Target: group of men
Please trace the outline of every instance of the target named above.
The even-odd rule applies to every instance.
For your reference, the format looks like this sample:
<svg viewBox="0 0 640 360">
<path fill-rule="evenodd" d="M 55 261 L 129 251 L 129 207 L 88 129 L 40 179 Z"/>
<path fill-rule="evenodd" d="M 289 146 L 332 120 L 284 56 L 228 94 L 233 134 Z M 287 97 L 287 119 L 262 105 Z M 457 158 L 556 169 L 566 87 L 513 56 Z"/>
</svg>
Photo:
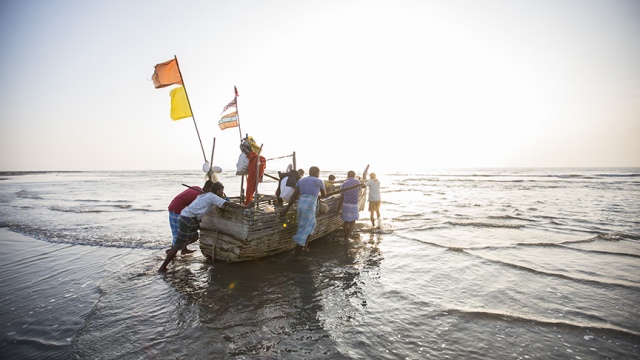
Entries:
<svg viewBox="0 0 640 360">
<path fill-rule="evenodd" d="M 168 207 L 170 224 L 173 237 L 171 248 L 166 251 L 166 257 L 158 272 L 166 272 L 168 265 L 180 250 L 183 255 L 195 252 L 186 246 L 198 240 L 198 232 L 200 220 L 213 206 L 247 209 L 253 204 L 243 205 L 229 201 L 224 192 L 224 186 L 218 181 L 214 182 L 209 180 L 205 184 L 203 188 L 195 187 L 190 187 L 175 197 Z M 297 243 L 293 259 L 297 259 L 302 251 L 308 251 L 307 243 L 316 226 L 316 216 L 318 199 L 327 195 L 327 187 L 335 188 L 335 175 L 329 175 L 329 187 L 319 177 L 320 171 L 318 167 L 312 166 L 309 170 L 309 176 L 303 177 L 304 171 L 289 171 L 287 176 L 297 181 L 288 181 L 287 177 L 282 179 L 277 191 L 277 196 L 285 200 L 287 204 L 279 214 L 283 217 L 297 200 L 297 230 L 292 239 Z M 371 214 L 371 223 L 375 228 L 374 213 L 380 218 L 380 183 L 376 177 L 375 172 L 371 174 L 369 180 L 363 181 L 356 179 L 355 171 L 349 171 L 346 179 L 339 187 L 343 195 L 342 202 L 343 237 L 347 241 L 355 227 L 355 223 L 359 216 L 358 198 L 361 187 L 369 187 L 369 210 Z"/>
<path fill-rule="evenodd" d="M 293 193 L 289 198 L 286 205 L 280 213 L 280 216 L 284 216 L 295 201 L 298 200 L 297 213 L 297 221 L 298 229 L 293 239 L 297 244 L 293 259 L 297 259 L 302 251 L 308 251 L 307 245 L 309 237 L 315 229 L 318 198 L 327 196 L 327 189 L 331 190 L 335 188 L 335 177 L 332 173 L 327 182 L 320 180 L 319 175 L 320 171 L 318 167 L 314 166 L 309 169 L 309 175 L 297 181 Z M 341 218 L 343 222 L 343 237 L 346 242 L 355 228 L 355 223 L 359 218 L 359 208 L 358 201 L 361 187 L 369 187 L 369 210 L 371 214 L 371 224 L 375 227 L 374 212 L 380 219 L 380 184 L 375 173 L 371 173 L 371 179 L 364 182 L 357 179 L 354 171 L 348 171 L 346 180 L 339 186 L 342 193 Z"/>
</svg>

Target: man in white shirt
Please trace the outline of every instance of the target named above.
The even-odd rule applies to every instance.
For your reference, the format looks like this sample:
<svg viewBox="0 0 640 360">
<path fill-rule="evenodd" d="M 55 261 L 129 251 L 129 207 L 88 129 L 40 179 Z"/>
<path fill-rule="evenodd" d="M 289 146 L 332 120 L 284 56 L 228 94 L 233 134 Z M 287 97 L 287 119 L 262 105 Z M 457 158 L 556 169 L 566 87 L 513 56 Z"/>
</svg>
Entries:
<svg viewBox="0 0 640 360">
<path fill-rule="evenodd" d="M 168 263 L 175 257 L 176 253 L 185 247 L 185 246 L 198 240 L 198 231 L 202 217 L 214 206 L 221 208 L 227 207 L 243 209 L 251 208 L 252 203 L 247 206 L 224 200 L 224 186 L 219 182 L 215 182 L 211 188 L 211 192 L 207 192 L 200 195 L 188 206 L 183 209 L 178 219 L 178 224 L 179 228 L 176 243 L 167 251 L 167 255 L 158 272 L 166 272 Z"/>
<path fill-rule="evenodd" d="M 369 198 L 368 196 L 369 204 L 369 210 L 371 214 L 371 222 L 373 227 L 375 227 L 374 216 L 374 211 L 377 215 L 377 218 L 380 219 L 380 207 L 381 203 L 380 188 L 380 183 L 377 178 L 375 173 L 370 173 L 370 179 L 364 184 L 369 187 Z"/>
</svg>

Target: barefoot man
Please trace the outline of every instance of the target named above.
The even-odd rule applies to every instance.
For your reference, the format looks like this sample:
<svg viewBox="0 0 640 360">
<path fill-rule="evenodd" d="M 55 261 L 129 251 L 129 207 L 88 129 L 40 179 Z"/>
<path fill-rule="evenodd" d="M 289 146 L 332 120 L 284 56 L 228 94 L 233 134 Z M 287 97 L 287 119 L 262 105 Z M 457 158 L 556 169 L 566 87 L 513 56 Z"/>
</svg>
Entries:
<svg viewBox="0 0 640 360">
<path fill-rule="evenodd" d="M 347 241 L 354 229 L 356 220 L 359 218 L 359 208 L 358 204 L 360 188 L 356 187 L 343 192 L 341 220 L 343 220 L 343 235 L 344 241 Z M 349 177 L 343 183 L 340 188 L 345 189 L 359 185 L 361 182 L 355 178 L 356 175 L 354 171 L 349 171 L 347 175 Z"/>
<path fill-rule="evenodd" d="M 210 191 L 200 195 L 189 205 L 182 210 L 178 219 L 178 231 L 177 240 L 167 252 L 166 258 L 160 268 L 158 272 L 166 272 L 168 263 L 174 258 L 178 251 L 182 250 L 187 244 L 197 241 L 199 235 L 198 231 L 202 217 L 214 206 L 221 208 L 228 207 L 242 209 L 246 209 L 252 206 L 251 202 L 248 206 L 231 202 L 224 199 L 224 186 L 219 182 L 215 182 L 211 187 Z"/>
<path fill-rule="evenodd" d="M 176 196 L 168 206 L 170 226 L 173 238 L 172 242 L 172 246 L 176 246 L 178 231 L 178 219 L 182 210 L 193 202 L 199 195 L 210 191 L 213 185 L 212 181 L 208 180 L 202 189 L 196 186 L 188 188 Z M 181 254 L 184 255 L 195 252 L 195 250 L 189 250 L 186 245 L 181 249 Z M 168 253 L 169 250 L 165 251 Z"/>
<path fill-rule="evenodd" d="M 378 219 L 380 219 L 380 207 L 381 203 L 380 188 L 380 183 L 377 178 L 375 173 L 371 173 L 370 179 L 364 184 L 369 187 L 369 209 L 371 216 L 370 216 L 372 227 L 375 227 L 374 212 L 376 213 Z"/>
<path fill-rule="evenodd" d="M 320 169 L 314 166 L 309 169 L 309 176 L 303 178 L 298 181 L 290 201 L 285 208 L 281 211 L 280 216 L 284 217 L 286 213 L 299 196 L 297 211 L 297 222 L 298 228 L 296 233 L 292 238 L 297 244 L 295 252 L 294 259 L 298 259 L 299 255 L 302 250 L 308 251 L 307 244 L 308 239 L 315 229 L 316 223 L 316 212 L 319 193 L 322 197 L 326 196 L 324 182 L 319 177 Z"/>
</svg>

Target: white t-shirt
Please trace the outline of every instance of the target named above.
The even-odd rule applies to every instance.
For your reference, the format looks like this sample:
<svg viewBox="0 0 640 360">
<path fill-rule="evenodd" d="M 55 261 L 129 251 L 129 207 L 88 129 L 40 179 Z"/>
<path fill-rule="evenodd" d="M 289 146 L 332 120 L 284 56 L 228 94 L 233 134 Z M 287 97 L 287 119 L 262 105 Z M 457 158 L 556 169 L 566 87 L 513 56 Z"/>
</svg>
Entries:
<svg viewBox="0 0 640 360">
<path fill-rule="evenodd" d="M 370 179 L 364 184 L 369 187 L 369 193 L 368 200 L 371 201 L 381 201 L 380 190 L 380 182 L 376 179 L 377 180 L 372 180 Z"/>
<path fill-rule="evenodd" d="M 295 191 L 295 188 L 287 186 L 286 185 L 288 178 L 288 176 L 283 178 L 280 182 L 280 196 L 284 201 L 289 202 L 291 197 Z"/>
<path fill-rule="evenodd" d="M 183 209 L 180 215 L 188 217 L 195 217 L 199 220 L 210 210 L 212 206 L 216 206 L 222 208 L 227 200 L 221 198 L 213 193 L 209 192 L 200 195 L 188 206 Z"/>
</svg>

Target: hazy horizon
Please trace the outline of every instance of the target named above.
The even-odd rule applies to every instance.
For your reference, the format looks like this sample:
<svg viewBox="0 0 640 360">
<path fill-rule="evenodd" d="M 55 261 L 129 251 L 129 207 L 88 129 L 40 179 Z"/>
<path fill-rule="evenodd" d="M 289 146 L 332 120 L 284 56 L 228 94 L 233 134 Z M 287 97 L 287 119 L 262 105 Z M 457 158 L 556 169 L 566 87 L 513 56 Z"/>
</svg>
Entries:
<svg viewBox="0 0 640 360">
<path fill-rule="evenodd" d="M 367 172 L 372 172 L 380 174 L 422 173 L 426 173 L 442 171 L 468 171 L 472 170 L 483 171 L 494 171 L 525 170 L 530 171 L 553 170 L 604 170 L 608 169 L 615 170 L 640 170 L 640 166 L 628 166 L 608 167 L 605 166 L 601 167 L 480 167 L 458 168 L 406 169 L 401 169 L 389 171 L 382 171 L 371 169 Z M 182 168 L 184 169 L 106 169 L 84 170 L 16 170 L 18 171 L 4 170 L 0 170 L 0 176 L 7 176 L 27 174 L 38 174 L 55 173 L 104 172 L 190 172 L 199 173 L 199 169 Z M 359 168 L 347 168 L 343 169 L 334 168 L 320 169 L 321 173 L 321 177 L 334 171 L 336 175 L 345 175 L 350 170 L 356 171 L 357 174 L 364 170 Z M 277 174 L 278 171 L 283 171 L 279 168 L 271 168 L 267 166 L 266 173 L 270 175 Z M 236 168 L 223 168 L 223 174 L 228 175 L 231 173 L 235 174 Z M 309 168 L 303 168 L 306 176 Z"/>
</svg>

